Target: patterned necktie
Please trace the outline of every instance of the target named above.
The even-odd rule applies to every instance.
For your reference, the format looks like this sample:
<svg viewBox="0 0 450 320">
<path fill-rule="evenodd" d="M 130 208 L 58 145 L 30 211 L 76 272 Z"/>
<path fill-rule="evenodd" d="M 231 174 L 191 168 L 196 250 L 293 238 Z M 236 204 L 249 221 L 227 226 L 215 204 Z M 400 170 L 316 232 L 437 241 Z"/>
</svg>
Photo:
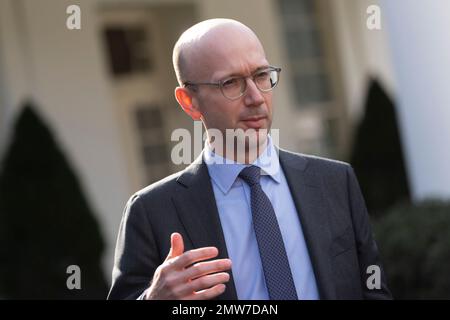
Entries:
<svg viewBox="0 0 450 320">
<path fill-rule="evenodd" d="M 262 189 L 260 182 L 260 168 L 255 166 L 250 166 L 243 169 L 239 175 L 250 187 L 251 191 L 251 208 L 254 228 L 258 245 L 268 292 L 271 300 L 296 300 L 298 299 L 282 237 L 273 207 L 269 199 Z"/>
</svg>

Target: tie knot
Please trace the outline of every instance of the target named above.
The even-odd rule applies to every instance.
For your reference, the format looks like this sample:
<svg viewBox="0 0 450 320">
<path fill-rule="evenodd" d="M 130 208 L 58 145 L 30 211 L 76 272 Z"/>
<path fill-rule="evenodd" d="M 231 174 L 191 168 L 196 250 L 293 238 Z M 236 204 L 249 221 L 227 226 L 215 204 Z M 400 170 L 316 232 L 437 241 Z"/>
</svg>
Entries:
<svg viewBox="0 0 450 320">
<path fill-rule="evenodd" d="M 240 172 L 239 176 L 250 186 L 252 186 L 259 183 L 260 178 L 261 170 L 259 167 L 252 165 L 250 166 L 245 168 Z"/>
</svg>

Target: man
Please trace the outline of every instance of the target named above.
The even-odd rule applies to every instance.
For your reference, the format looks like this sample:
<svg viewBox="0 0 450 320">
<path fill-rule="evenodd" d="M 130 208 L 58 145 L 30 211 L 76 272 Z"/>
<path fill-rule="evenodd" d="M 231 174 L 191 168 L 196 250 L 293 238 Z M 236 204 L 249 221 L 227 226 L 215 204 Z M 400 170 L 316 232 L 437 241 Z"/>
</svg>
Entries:
<svg viewBox="0 0 450 320">
<path fill-rule="evenodd" d="M 186 169 L 151 185 L 132 196 L 125 209 L 118 237 L 110 299 L 369 299 L 390 298 L 362 196 L 352 168 L 345 163 L 292 153 L 276 147 L 267 132 L 272 122 L 272 89 L 277 85 L 280 69 L 270 65 L 260 42 L 252 30 L 239 22 L 227 19 L 211 19 L 195 25 L 183 33 L 174 48 L 173 61 L 179 85 L 175 90 L 175 96 L 182 109 L 194 120 L 201 120 L 208 133 L 208 140 L 200 157 Z M 231 140 L 245 145 L 243 149 L 225 147 Z M 229 136 L 229 129 L 250 134 Z M 217 137 L 217 131 L 223 135 L 224 145 Z M 369 266 L 376 269 L 375 273 L 367 272 Z"/>
</svg>

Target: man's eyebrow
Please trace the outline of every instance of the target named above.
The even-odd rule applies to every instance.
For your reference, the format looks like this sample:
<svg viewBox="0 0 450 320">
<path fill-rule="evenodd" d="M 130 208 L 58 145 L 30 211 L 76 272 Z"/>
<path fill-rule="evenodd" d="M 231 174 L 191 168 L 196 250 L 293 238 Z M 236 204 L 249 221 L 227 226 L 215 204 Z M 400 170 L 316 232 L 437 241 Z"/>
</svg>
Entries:
<svg viewBox="0 0 450 320">
<path fill-rule="evenodd" d="M 270 65 L 263 65 L 265 66 L 261 66 L 254 70 L 252 73 L 253 74 L 259 71 L 270 68 Z"/>
<path fill-rule="evenodd" d="M 241 73 L 232 73 L 227 75 L 226 75 L 221 78 L 221 79 L 225 79 L 233 77 L 241 77 L 244 75 Z M 265 65 L 258 67 L 251 72 L 251 74 L 254 74 L 258 72 L 259 71 L 266 69 L 270 67 L 270 65 L 266 64 L 268 65 Z"/>
</svg>

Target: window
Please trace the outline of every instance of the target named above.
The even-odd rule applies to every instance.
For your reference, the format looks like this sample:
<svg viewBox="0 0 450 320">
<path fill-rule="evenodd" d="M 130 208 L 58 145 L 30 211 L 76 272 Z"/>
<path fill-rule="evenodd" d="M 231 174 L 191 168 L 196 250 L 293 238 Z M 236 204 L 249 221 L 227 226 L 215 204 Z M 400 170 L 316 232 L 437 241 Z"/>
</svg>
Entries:
<svg viewBox="0 0 450 320">
<path fill-rule="evenodd" d="M 161 111 L 158 106 L 146 105 L 136 107 L 135 116 L 135 120 L 136 126 L 140 140 L 140 147 L 141 155 L 147 182 L 150 183 L 160 179 L 166 176 L 170 173 L 169 162 L 169 158 L 170 151 L 166 143 L 165 145 L 163 120 Z"/>
<path fill-rule="evenodd" d="M 313 0 L 280 0 L 279 2 L 287 48 L 290 61 L 290 66 L 292 74 L 291 81 L 298 105 L 303 108 L 326 102 L 330 100 L 330 94 L 329 81 L 325 66 L 324 56 L 324 52 L 321 41 L 321 32 L 319 24 L 317 21 L 317 14 L 315 4 Z"/>
<path fill-rule="evenodd" d="M 149 42 L 148 35 L 144 26 L 109 26 L 104 29 L 104 34 L 110 65 L 110 70 L 114 76 L 118 76 L 138 72 L 143 72 L 150 71 L 151 67 Z"/>
</svg>

